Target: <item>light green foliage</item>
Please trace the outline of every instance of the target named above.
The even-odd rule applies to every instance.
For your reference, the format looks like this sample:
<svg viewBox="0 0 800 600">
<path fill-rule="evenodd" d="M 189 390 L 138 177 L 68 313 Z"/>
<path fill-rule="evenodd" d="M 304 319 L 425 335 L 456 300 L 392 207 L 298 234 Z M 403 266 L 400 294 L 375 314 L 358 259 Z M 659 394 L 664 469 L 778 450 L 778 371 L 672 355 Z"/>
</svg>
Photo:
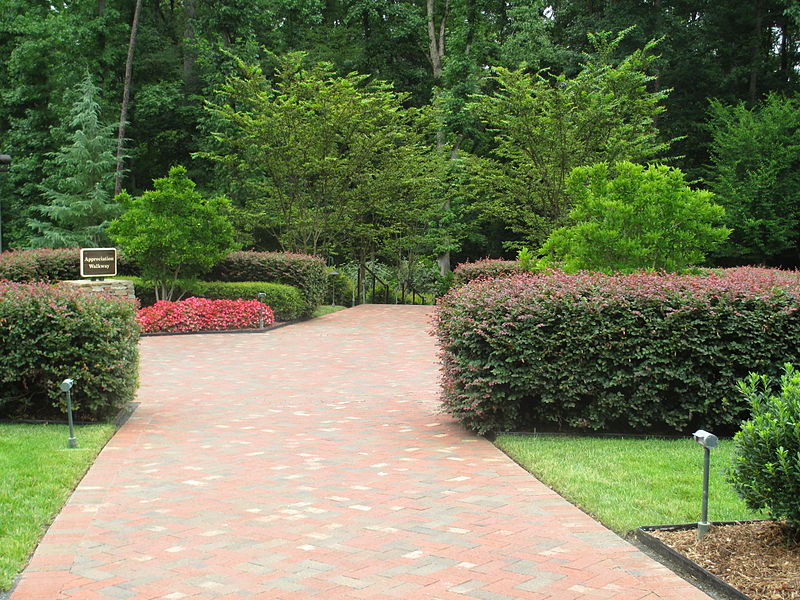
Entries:
<svg viewBox="0 0 800 600">
<path fill-rule="evenodd" d="M 720 249 L 719 256 L 734 263 L 746 262 L 778 265 L 797 261 L 800 236 L 800 97 L 786 98 L 772 94 L 756 107 L 750 108 L 744 104 L 729 106 L 717 101 L 711 102 L 712 163 L 707 176 L 708 184 L 726 210 L 726 223 L 734 229 L 729 241 Z"/>
<path fill-rule="evenodd" d="M 99 103 L 99 91 L 88 74 L 75 88 L 78 98 L 72 106 L 69 125 L 72 131 L 69 137 L 70 143 L 53 154 L 46 168 L 48 177 L 40 187 L 47 204 L 34 206 L 34 210 L 43 218 L 31 218 L 28 225 L 36 233 L 30 240 L 31 247 L 96 247 L 108 245 L 106 228 L 110 220 L 119 215 L 121 208 L 112 198 L 114 184 L 115 154 L 114 126 L 102 123 Z"/>
<path fill-rule="evenodd" d="M 143 193 L 139 198 L 133 198 L 124 192 L 116 197 L 126 209 L 123 215 L 111 223 L 108 232 L 129 258 L 139 266 L 142 277 L 155 283 L 157 300 L 171 300 L 179 279 L 191 280 L 208 271 L 233 249 L 233 228 L 226 215 L 230 208 L 230 202 L 224 197 L 204 199 L 187 176 L 185 167 L 172 167 L 167 177 L 154 180 L 154 189 Z"/>
<path fill-rule="evenodd" d="M 504 434 L 497 437 L 496 444 L 516 461 L 547 485 L 622 536 L 638 526 L 696 522 L 700 517 L 703 463 L 703 450 L 691 440 L 630 439 L 554 436 L 529 436 Z M 724 481 L 724 469 L 733 453 L 733 443 L 723 439 L 713 452 L 711 465 L 709 510 L 712 520 L 719 521 L 759 518 L 761 514 L 749 510 Z"/>
<path fill-rule="evenodd" d="M 26 563 L 46 528 L 61 508 L 98 453 L 115 431 L 114 425 L 79 426 L 75 428 L 78 449 L 67 449 L 68 429 L 67 425 L 24 425 L 0 424 L 0 498 L 0 593 L 11 588 L 15 579 Z"/>
<path fill-rule="evenodd" d="M 731 230 L 717 225 L 724 215 L 723 209 L 712 202 L 712 194 L 703 190 L 693 190 L 686 183 L 681 170 L 660 165 L 645 166 L 619 161 L 612 168 L 603 163 L 575 169 L 568 178 L 567 189 L 576 203 L 569 216 L 576 224 L 555 230 L 540 251 L 550 258 L 562 262 L 567 271 L 587 270 L 628 273 L 643 269 L 677 272 L 702 262 L 707 253 L 726 239 Z"/>
<path fill-rule="evenodd" d="M 734 438 L 736 451 L 728 479 L 750 508 L 767 510 L 774 518 L 784 518 L 796 534 L 800 535 L 800 373 L 790 364 L 786 364 L 780 383 L 780 390 L 774 390 L 768 377 L 752 373 L 749 378 L 739 381 L 740 389 L 751 405 L 752 417 L 743 423 L 741 429 Z"/>
<path fill-rule="evenodd" d="M 653 60 L 651 43 L 629 55 L 616 65 L 610 63 L 610 55 L 623 39 L 600 35 L 595 38 L 598 53 L 589 59 L 574 77 L 556 76 L 543 70 L 532 75 L 525 69 L 495 69 L 496 94 L 478 97 L 474 107 L 488 127 L 495 132 L 497 162 L 487 162 L 482 170 L 486 199 L 482 207 L 485 216 L 502 220 L 511 231 L 538 247 L 553 229 L 564 224 L 572 203 L 566 189 L 566 179 L 573 167 L 596 163 L 624 160 L 643 161 L 658 156 L 668 149 L 668 144 L 658 140 L 655 119 L 663 110 L 659 103 L 665 98 L 665 92 L 652 92 L 647 88 L 653 78 L 646 73 Z"/>
</svg>

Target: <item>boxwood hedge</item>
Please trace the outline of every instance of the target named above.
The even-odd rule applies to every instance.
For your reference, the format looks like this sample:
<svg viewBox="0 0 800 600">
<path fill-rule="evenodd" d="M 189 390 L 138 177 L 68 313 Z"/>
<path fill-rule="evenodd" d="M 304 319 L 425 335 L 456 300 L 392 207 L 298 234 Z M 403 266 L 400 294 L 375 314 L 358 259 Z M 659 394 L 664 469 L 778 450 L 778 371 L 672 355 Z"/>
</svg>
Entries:
<svg viewBox="0 0 800 600">
<path fill-rule="evenodd" d="M 298 319 L 303 315 L 306 308 L 306 304 L 299 290 L 295 287 L 283 284 L 262 282 L 198 282 L 193 288 L 194 294 L 203 298 L 235 300 L 239 299 L 252 300 L 257 299 L 260 292 L 266 294 L 262 301 L 274 311 L 276 321 L 286 321 Z"/>
<path fill-rule="evenodd" d="M 453 290 L 440 301 L 435 324 L 443 362 L 443 398 L 445 409 L 478 432 L 542 427 L 560 429 L 654 432 L 685 432 L 697 426 L 721 433 L 732 432 L 749 411 L 735 381 L 754 371 L 777 377 L 783 364 L 800 360 L 800 273 L 754 268 L 737 268 L 700 276 L 644 274 L 621 276 L 581 273 L 571 276 L 561 273 L 521 274 L 501 279 L 478 280 Z"/>
<path fill-rule="evenodd" d="M 91 295 L 66 286 L 54 286 L 42 283 L 26 284 L 0 282 L 0 380 L 0 418 L 65 418 L 64 398 L 58 386 L 66 378 L 73 378 L 75 383 L 72 393 L 77 417 L 86 420 L 103 419 L 113 415 L 134 396 L 138 380 L 138 342 L 139 330 L 136 320 L 134 303 L 128 300 Z"/>
</svg>

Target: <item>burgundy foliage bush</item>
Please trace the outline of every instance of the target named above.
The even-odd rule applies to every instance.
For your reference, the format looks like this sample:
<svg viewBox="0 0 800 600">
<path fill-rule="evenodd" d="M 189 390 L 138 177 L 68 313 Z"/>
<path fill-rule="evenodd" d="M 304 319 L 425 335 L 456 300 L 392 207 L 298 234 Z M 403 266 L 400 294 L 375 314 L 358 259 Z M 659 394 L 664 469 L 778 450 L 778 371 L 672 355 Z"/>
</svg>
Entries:
<svg viewBox="0 0 800 600">
<path fill-rule="evenodd" d="M 479 280 L 454 289 L 441 300 L 435 321 L 443 363 L 443 399 L 446 410 L 479 432 L 532 428 L 654 432 L 686 432 L 699 425 L 719 433 L 732 432 L 749 411 L 735 383 L 752 371 L 778 377 L 782 364 L 800 360 L 800 273 L 756 268 L 737 268 L 699 276 L 636 274 L 622 276 L 582 273 L 519 274 L 501 279 Z"/>
<path fill-rule="evenodd" d="M 476 279 L 483 279 L 507 276 L 517 274 L 521 272 L 520 262 L 498 259 L 485 259 L 471 263 L 462 263 L 454 270 L 453 277 L 453 281 L 455 285 L 461 285 Z"/>
</svg>

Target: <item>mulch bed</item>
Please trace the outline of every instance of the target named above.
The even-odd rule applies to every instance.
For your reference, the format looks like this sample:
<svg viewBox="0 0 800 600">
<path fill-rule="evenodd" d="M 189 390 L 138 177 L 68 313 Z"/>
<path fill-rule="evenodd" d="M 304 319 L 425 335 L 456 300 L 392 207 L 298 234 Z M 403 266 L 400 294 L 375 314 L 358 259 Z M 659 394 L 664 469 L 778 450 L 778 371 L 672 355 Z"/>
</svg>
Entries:
<svg viewBox="0 0 800 600">
<path fill-rule="evenodd" d="M 754 600 L 800 600 L 800 541 L 787 542 L 785 526 L 777 521 L 752 522 L 713 527 L 701 541 L 697 542 L 695 529 L 671 531 L 657 530 L 649 533 Z"/>
</svg>

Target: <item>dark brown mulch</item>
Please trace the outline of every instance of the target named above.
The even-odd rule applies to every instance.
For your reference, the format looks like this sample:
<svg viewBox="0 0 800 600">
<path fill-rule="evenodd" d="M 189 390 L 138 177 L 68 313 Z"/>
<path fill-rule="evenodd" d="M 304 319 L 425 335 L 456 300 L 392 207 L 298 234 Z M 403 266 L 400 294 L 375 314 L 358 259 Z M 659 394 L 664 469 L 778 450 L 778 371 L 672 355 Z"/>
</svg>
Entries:
<svg viewBox="0 0 800 600">
<path fill-rule="evenodd" d="M 785 525 L 767 520 L 766 522 L 746 523 L 713 527 L 701 541 L 697 542 L 695 530 L 669 531 L 649 531 L 652 535 L 748 596 L 754 600 L 800 600 L 800 544 L 796 542 L 787 542 Z"/>
</svg>

